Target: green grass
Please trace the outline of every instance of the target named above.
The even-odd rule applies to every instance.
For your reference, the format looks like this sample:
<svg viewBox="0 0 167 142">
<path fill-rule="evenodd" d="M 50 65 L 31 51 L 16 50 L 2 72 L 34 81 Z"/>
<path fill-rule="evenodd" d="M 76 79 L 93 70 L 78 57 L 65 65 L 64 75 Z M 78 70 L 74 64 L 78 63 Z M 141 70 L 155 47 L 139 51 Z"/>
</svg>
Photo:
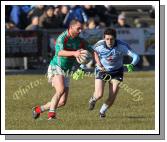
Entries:
<svg viewBox="0 0 167 142">
<path fill-rule="evenodd" d="M 54 91 L 52 87 L 48 84 L 46 79 L 44 75 L 6 75 L 5 100 L 5 117 L 5 124 L 6 130 L 152 130 L 155 128 L 154 123 L 155 123 L 154 100 L 154 93 L 155 88 L 154 84 L 155 80 L 154 76 L 154 72 L 136 72 L 132 73 L 125 73 L 124 82 L 129 88 L 136 89 L 140 90 L 143 94 L 141 94 L 140 100 L 136 101 L 136 97 L 139 97 L 131 94 L 127 92 L 127 88 L 122 88 L 119 92 L 118 96 L 113 106 L 109 109 L 107 113 L 107 117 L 103 120 L 99 119 L 98 113 L 100 108 L 104 101 L 107 97 L 108 93 L 108 83 L 106 86 L 104 96 L 96 105 L 95 109 L 92 112 L 88 111 L 88 101 L 93 92 L 94 88 L 94 77 L 85 77 L 83 80 L 75 81 L 71 79 L 70 86 L 70 92 L 69 96 L 68 101 L 65 107 L 59 108 L 57 111 L 59 120 L 47 121 L 47 112 L 43 113 L 40 118 L 36 120 L 32 119 L 31 114 L 31 108 L 36 105 L 45 103 L 50 100 Z M 19 90 L 23 90 L 24 88 L 25 93 L 23 92 L 16 97 L 15 92 Z"/>
</svg>

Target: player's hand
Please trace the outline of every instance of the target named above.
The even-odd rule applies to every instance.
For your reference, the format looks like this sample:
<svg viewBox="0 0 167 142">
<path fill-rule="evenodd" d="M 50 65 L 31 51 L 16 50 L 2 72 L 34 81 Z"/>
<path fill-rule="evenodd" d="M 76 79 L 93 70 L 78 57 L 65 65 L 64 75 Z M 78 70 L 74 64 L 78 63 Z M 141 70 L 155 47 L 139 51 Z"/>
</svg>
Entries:
<svg viewBox="0 0 167 142">
<path fill-rule="evenodd" d="M 74 51 L 74 55 L 75 57 L 79 57 L 81 54 L 81 50 L 76 50 L 78 51 Z"/>
<path fill-rule="evenodd" d="M 101 65 L 97 64 L 98 69 L 103 72 L 106 71 L 104 67 L 102 66 L 104 65 L 99 64 Z"/>
<path fill-rule="evenodd" d="M 73 78 L 75 80 L 83 79 L 84 75 L 84 71 L 82 69 L 77 69 L 77 71 L 75 73 L 74 71 Z"/>
<path fill-rule="evenodd" d="M 128 72 L 133 72 L 134 70 L 134 65 L 130 64 L 124 64 L 124 66 L 126 66 L 128 70 Z"/>
<path fill-rule="evenodd" d="M 104 67 L 100 67 L 100 69 L 103 73 L 104 72 L 106 71 Z"/>
</svg>

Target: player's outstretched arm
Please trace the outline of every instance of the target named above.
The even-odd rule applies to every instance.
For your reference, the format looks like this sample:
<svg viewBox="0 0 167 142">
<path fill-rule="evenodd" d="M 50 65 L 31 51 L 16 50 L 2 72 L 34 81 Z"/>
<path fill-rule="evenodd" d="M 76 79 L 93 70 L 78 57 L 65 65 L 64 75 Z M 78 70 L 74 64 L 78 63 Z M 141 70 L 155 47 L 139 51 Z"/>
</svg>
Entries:
<svg viewBox="0 0 167 142">
<path fill-rule="evenodd" d="M 135 65 L 139 62 L 140 58 L 139 55 L 132 51 L 131 52 L 130 50 L 128 55 L 131 57 L 132 57 L 133 60 L 132 61 L 130 64 L 124 64 L 124 66 L 126 66 L 128 70 L 128 72 L 133 72 L 134 70 Z"/>
<path fill-rule="evenodd" d="M 58 56 L 71 57 L 69 56 L 79 57 L 81 54 L 80 50 L 74 51 L 61 50 L 60 52 L 59 50 Z"/>
</svg>

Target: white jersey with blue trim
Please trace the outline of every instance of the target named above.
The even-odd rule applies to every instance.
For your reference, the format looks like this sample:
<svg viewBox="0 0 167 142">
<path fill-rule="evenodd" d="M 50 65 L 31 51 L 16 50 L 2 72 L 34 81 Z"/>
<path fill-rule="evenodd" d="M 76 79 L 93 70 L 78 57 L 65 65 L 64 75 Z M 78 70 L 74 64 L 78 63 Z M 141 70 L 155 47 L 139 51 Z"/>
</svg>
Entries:
<svg viewBox="0 0 167 142">
<path fill-rule="evenodd" d="M 101 63 L 106 70 L 107 71 L 113 71 L 118 69 L 122 67 L 123 67 L 123 56 L 126 55 L 127 55 L 133 58 L 131 64 L 135 65 L 137 64 L 139 60 L 139 56 L 130 48 L 128 44 L 120 40 L 115 40 L 115 42 L 114 46 L 110 48 L 108 47 L 107 46 L 105 40 L 99 40 L 93 47 L 93 48 L 97 53 L 99 57 Z"/>
</svg>

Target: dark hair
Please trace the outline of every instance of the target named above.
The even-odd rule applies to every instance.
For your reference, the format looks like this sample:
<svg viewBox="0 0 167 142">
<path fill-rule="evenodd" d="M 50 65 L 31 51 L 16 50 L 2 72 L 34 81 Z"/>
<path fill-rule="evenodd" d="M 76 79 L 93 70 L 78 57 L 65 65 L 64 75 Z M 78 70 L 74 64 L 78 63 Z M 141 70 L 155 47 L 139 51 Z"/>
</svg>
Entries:
<svg viewBox="0 0 167 142">
<path fill-rule="evenodd" d="M 107 28 L 104 32 L 104 38 L 106 34 L 107 35 L 112 35 L 115 39 L 116 37 L 116 30 L 111 28 Z"/>
<path fill-rule="evenodd" d="M 46 6 L 44 10 L 47 11 L 50 9 L 53 9 L 54 11 L 54 7 L 52 6 Z"/>
<path fill-rule="evenodd" d="M 82 22 L 77 19 L 73 19 L 72 21 L 71 19 L 69 26 L 75 25 L 75 24 L 79 22 L 80 23 Z"/>
</svg>

